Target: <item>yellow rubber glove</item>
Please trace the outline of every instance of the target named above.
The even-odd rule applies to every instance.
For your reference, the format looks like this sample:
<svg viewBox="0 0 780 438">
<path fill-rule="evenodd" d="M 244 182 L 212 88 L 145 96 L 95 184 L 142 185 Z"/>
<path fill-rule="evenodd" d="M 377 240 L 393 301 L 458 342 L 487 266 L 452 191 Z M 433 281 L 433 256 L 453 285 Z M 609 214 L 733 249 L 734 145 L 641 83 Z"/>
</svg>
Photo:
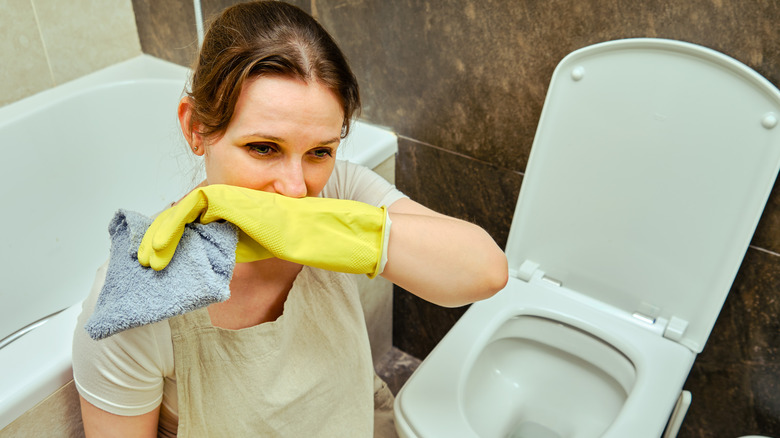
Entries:
<svg viewBox="0 0 780 438">
<path fill-rule="evenodd" d="M 162 212 L 145 233 L 138 251 L 138 260 L 143 265 L 158 270 L 164 269 L 173 257 L 177 245 L 183 233 L 185 224 L 197 221 L 204 224 L 224 219 L 236 225 L 240 229 L 236 257 L 236 262 L 247 262 L 273 257 L 328 270 L 351 273 L 364 273 L 373 278 L 383 270 L 383 259 L 389 226 L 385 209 L 354 201 L 312 197 L 294 198 L 230 185 L 210 185 L 196 189 L 186 196 L 176 205 Z"/>
</svg>

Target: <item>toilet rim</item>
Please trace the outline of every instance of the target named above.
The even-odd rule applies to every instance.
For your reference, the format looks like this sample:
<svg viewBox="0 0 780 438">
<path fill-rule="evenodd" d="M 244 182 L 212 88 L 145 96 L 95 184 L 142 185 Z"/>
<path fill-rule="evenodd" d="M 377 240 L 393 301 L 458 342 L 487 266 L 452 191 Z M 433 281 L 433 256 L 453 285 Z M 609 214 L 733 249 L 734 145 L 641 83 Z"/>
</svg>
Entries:
<svg viewBox="0 0 780 438">
<path fill-rule="evenodd" d="M 524 315 L 541 317 L 568 324 L 611 346 L 625 355 L 636 368 L 636 381 L 618 417 L 608 431 L 621 431 L 626 427 L 663 428 L 693 363 L 696 354 L 683 346 L 642 328 L 635 323 L 587 303 L 570 293 L 512 278 L 504 290 L 487 300 L 472 305 L 420 366 L 396 397 L 396 416 L 416 429 L 425 429 L 425 424 L 434 421 L 431 416 L 441 415 L 443 422 L 451 422 L 453 430 L 472 430 L 463 412 L 466 382 L 477 359 L 499 327 L 511 318 Z M 662 412 L 650 412 L 648 405 L 663 406 Z M 434 413 L 426 407 L 436 405 Z M 664 386 L 657 382 L 667 382 Z"/>
<path fill-rule="evenodd" d="M 619 310 L 602 304 L 588 297 L 560 287 L 548 287 L 535 283 L 528 283 L 512 279 L 509 283 L 517 283 L 522 289 L 522 300 L 509 297 L 512 288 L 508 286 L 499 296 L 472 305 L 473 311 L 486 320 L 479 333 L 473 340 L 473 345 L 462 363 L 470 367 L 500 327 L 513 318 L 525 316 L 538 317 L 558 322 L 575 328 L 613 348 L 624 355 L 634 366 L 638 376 L 644 372 L 647 365 L 646 353 L 648 344 L 670 346 L 666 350 L 680 352 L 684 355 L 694 355 L 691 351 L 678 343 L 662 337 L 659 330 L 655 330 L 649 326 L 645 327 L 629 315 Z M 637 339 L 641 340 L 642 348 L 638 347 Z M 610 331 L 618 328 L 621 331 Z"/>
</svg>

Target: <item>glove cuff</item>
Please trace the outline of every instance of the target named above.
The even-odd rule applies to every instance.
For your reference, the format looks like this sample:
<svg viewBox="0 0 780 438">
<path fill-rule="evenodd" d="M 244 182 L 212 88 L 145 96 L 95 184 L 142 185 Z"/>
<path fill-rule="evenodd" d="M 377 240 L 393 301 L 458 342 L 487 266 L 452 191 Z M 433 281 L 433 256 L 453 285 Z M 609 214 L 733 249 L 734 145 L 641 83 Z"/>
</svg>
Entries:
<svg viewBox="0 0 780 438">
<path fill-rule="evenodd" d="M 389 213 L 387 208 L 383 206 L 382 208 L 384 211 L 385 217 L 384 224 L 382 232 L 382 237 L 381 254 L 379 262 L 376 269 L 374 273 L 367 274 L 369 278 L 373 279 L 377 276 L 382 274 L 384 270 L 386 264 L 388 260 L 388 246 L 391 226 L 392 222 L 389 216 Z"/>
</svg>

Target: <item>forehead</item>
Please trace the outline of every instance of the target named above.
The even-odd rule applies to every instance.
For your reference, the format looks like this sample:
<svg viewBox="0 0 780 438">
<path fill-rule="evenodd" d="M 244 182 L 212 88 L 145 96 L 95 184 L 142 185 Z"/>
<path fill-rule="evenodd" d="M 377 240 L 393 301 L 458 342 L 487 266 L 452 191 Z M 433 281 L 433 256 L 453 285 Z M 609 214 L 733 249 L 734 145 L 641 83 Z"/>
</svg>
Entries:
<svg viewBox="0 0 780 438">
<path fill-rule="evenodd" d="M 243 86 L 236 105 L 234 117 L 240 118 L 283 119 L 338 124 L 339 128 L 343 123 L 344 113 L 340 100 L 332 90 L 317 81 L 304 81 L 300 79 L 281 76 L 262 76 L 248 79 Z"/>
</svg>

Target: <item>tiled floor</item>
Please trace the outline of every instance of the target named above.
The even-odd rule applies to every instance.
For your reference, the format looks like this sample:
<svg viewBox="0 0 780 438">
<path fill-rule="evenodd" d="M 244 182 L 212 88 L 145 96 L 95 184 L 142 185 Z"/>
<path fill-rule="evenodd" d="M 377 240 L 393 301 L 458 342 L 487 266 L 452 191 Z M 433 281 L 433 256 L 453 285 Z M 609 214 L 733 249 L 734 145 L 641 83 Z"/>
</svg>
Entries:
<svg viewBox="0 0 780 438">
<path fill-rule="evenodd" d="M 400 389 L 420 364 L 421 360 L 414 357 L 393 346 L 384 356 L 381 360 L 376 371 L 379 376 L 385 381 L 393 394 L 396 395 Z"/>
</svg>

